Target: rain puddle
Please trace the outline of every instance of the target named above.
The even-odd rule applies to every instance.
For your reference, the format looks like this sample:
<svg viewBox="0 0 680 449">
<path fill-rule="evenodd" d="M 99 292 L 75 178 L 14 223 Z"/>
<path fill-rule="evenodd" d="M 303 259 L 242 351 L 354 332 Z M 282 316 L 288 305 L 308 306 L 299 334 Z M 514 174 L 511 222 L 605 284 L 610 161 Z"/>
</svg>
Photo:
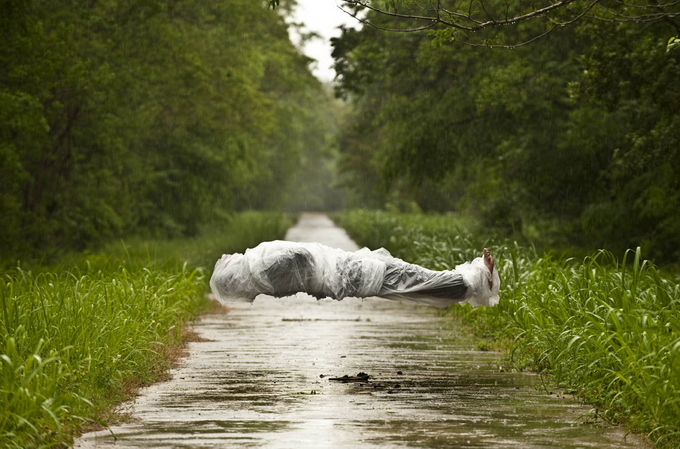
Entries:
<svg viewBox="0 0 680 449">
<path fill-rule="evenodd" d="M 592 421 L 592 409 L 556 392 L 546 392 L 538 375 L 508 372 L 499 367 L 499 354 L 474 350 L 474 344 L 451 320 L 437 316 L 433 308 L 378 299 L 315 300 L 305 294 L 287 298 L 258 297 L 253 304 L 235 304 L 227 314 L 205 316 L 195 329 L 206 341 L 189 343 L 189 355 L 173 373 L 173 380 L 147 388 L 129 410 L 134 422 L 103 431 L 87 434 L 76 442 L 76 447 L 157 448 L 359 448 L 637 448 L 649 446 L 621 429 Z"/>
</svg>

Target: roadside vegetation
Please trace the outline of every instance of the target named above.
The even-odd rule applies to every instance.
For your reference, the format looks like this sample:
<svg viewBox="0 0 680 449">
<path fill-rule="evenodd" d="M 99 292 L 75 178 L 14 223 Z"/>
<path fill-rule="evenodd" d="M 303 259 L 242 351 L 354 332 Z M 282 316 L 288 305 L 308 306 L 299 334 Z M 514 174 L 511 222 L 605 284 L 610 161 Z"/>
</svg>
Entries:
<svg viewBox="0 0 680 449">
<path fill-rule="evenodd" d="M 358 243 L 372 248 L 385 247 L 397 257 L 435 269 L 449 269 L 480 254 L 482 246 L 492 248 L 502 282 L 500 304 L 493 308 L 475 308 L 465 305 L 452 305 L 443 312 L 460 318 L 474 329 L 479 337 L 490 341 L 490 347 L 500 342 L 512 367 L 519 370 L 533 370 L 552 375 L 550 380 L 597 408 L 597 417 L 646 435 L 659 447 L 676 448 L 680 443 L 680 290 L 679 277 L 662 271 L 644 258 L 641 250 L 629 251 L 619 257 L 605 251 L 597 251 L 584 257 L 574 258 L 550 253 L 540 254 L 533 249 L 508 241 L 491 239 L 490 233 L 468 221 L 449 216 L 359 211 L 351 211 L 338 216 L 338 220 Z"/>
<path fill-rule="evenodd" d="M 141 387 L 162 378 L 172 363 L 181 353 L 184 341 L 191 336 L 186 325 L 211 306 L 206 297 L 207 281 L 214 263 L 222 253 L 241 251 L 262 241 L 281 238 L 292 222 L 285 214 L 252 212 L 237 215 L 204 231 L 197 238 L 153 241 L 139 239 L 111 244 L 100 252 L 76 255 L 63 259 L 58 266 L 22 265 L 6 270 L 0 280 L 0 447 L 12 448 L 68 446 L 80 430 L 109 424 L 122 418 L 114 414 L 115 407 Z"/>
</svg>

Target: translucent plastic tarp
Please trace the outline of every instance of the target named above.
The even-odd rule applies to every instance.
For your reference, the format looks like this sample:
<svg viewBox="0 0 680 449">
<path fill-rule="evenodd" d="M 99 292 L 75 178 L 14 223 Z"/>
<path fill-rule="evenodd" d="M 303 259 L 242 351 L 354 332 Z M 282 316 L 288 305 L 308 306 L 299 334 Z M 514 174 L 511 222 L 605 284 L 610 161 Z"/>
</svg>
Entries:
<svg viewBox="0 0 680 449">
<path fill-rule="evenodd" d="M 366 248 L 353 252 L 333 248 L 317 243 L 306 243 L 283 241 L 274 241 L 263 243 L 242 253 L 225 255 L 217 261 L 210 283 L 213 294 L 224 305 L 231 301 L 252 301 L 260 294 L 283 297 L 303 292 L 318 298 L 330 298 L 341 300 L 347 297 L 363 298 L 372 296 L 444 307 L 450 304 L 466 302 L 474 306 L 480 305 L 493 306 L 499 302 L 498 292 L 500 280 L 496 269 L 491 273 L 481 257 L 458 266 L 454 270 L 446 271 L 429 270 L 394 257 L 384 248 L 373 251 Z"/>
</svg>

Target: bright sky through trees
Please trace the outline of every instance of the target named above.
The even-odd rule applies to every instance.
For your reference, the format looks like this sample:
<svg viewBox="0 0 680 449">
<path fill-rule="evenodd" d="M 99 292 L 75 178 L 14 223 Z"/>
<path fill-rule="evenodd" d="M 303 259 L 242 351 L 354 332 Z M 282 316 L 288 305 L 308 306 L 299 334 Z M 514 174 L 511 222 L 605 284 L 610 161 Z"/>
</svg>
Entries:
<svg viewBox="0 0 680 449">
<path fill-rule="evenodd" d="M 302 33 L 315 32 L 322 36 L 304 43 L 303 52 L 317 61 L 313 68 L 314 75 L 323 82 L 331 82 L 336 75 L 332 68 L 333 60 L 331 56 L 332 48 L 330 44 L 330 38 L 340 36 L 339 26 L 343 24 L 350 26 L 356 26 L 359 22 L 340 9 L 341 2 L 337 0 L 298 0 L 298 5 L 294 14 L 290 21 L 303 24 Z M 298 45 L 300 36 L 291 31 L 293 42 Z"/>
</svg>

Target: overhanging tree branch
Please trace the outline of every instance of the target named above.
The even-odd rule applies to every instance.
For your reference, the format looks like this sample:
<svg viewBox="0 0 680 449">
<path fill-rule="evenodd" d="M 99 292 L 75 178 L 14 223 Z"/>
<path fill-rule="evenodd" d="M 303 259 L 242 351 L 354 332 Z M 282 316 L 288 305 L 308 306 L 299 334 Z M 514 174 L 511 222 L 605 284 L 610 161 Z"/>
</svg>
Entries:
<svg viewBox="0 0 680 449">
<path fill-rule="evenodd" d="M 396 0 L 382 3 L 371 0 L 345 0 L 343 7 L 345 12 L 364 24 L 381 30 L 393 32 L 416 32 L 437 29 L 448 29 L 463 34 L 464 38 L 455 40 L 471 45 L 479 46 L 513 48 L 528 44 L 552 32 L 556 29 L 570 25 L 585 18 L 589 18 L 604 21 L 621 21 L 643 23 L 672 19 L 680 15 L 680 0 L 664 2 L 656 2 L 617 0 L 560 0 L 537 6 L 537 2 L 515 2 L 502 4 L 494 0 L 467 0 L 447 2 L 443 0 Z M 544 22 L 546 26 L 541 31 L 539 26 L 533 36 L 523 38 L 513 43 L 490 43 L 488 32 L 483 36 L 474 34 L 486 30 L 513 27 L 532 21 Z M 368 18 L 359 16 L 364 11 L 370 12 Z M 380 17 L 391 19 L 387 25 Z"/>
<path fill-rule="evenodd" d="M 499 13 L 493 10 L 500 5 L 494 4 L 495 0 L 451 0 L 451 6 L 445 5 L 445 0 L 392 0 L 380 2 L 373 0 L 344 0 L 342 10 L 362 24 L 388 32 L 418 32 L 436 29 L 452 30 L 465 35 L 462 39 L 451 36 L 451 40 L 456 40 L 467 45 L 502 48 L 516 48 L 526 45 L 546 36 L 561 27 L 565 27 L 585 18 L 608 22 L 623 22 L 646 23 L 664 21 L 678 28 L 673 19 L 680 16 L 680 0 L 666 2 L 654 3 L 650 0 L 558 0 L 537 8 L 533 2 L 528 4 L 521 10 L 521 1 L 506 3 Z M 484 30 L 512 27 L 531 21 L 543 21 L 547 27 L 542 31 L 537 31 L 531 36 L 521 38 L 512 43 L 498 43 L 487 36 L 474 36 Z M 386 17 L 407 25 L 401 27 L 382 23 L 374 18 Z M 266 0 L 271 9 L 279 7 L 280 0 Z M 360 17 L 360 12 L 368 11 L 374 13 L 373 18 Z"/>
</svg>

